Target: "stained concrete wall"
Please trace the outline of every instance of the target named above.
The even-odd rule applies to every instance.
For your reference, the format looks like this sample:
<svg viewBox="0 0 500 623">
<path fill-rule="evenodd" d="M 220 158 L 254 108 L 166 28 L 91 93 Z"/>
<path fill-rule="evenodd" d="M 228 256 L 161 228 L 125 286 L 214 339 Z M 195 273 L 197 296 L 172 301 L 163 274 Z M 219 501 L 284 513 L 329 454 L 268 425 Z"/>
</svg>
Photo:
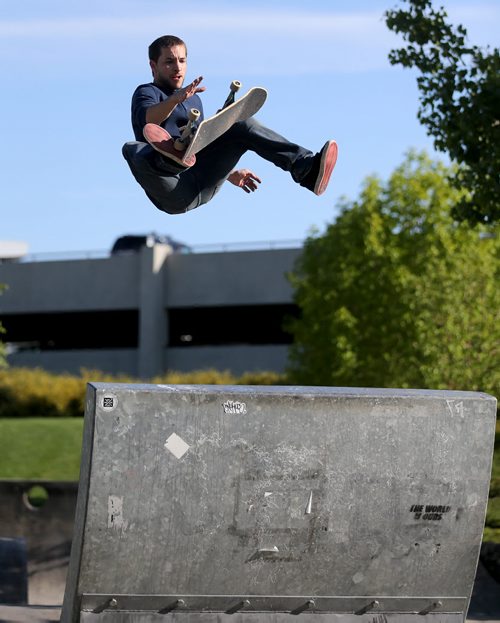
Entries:
<svg viewBox="0 0 500 623">
<path fill-rule="evenodd" d="M 283 249 L 277 250 L 179 255 L 174 254 L 168 258 L 164 274 L 165 284 L 165 307 L 179 307 L 290 303 L 292 299 L 292 289 L 285 275 L 291 271 L 299 254 L 300 249 Z"/>
<path fill-rule="evenodd" d="M 139 304 L 139 293 L 138 289 L 140 265 L 138 255 L 123 255 L 100 259 L 0 264 L 0 283 L 7 285 L 0 302 L 0 312 L 5 314 L 16 313 L 37 313 L 48 312 L 116 310 L 137 308 Z"/>
</svg>

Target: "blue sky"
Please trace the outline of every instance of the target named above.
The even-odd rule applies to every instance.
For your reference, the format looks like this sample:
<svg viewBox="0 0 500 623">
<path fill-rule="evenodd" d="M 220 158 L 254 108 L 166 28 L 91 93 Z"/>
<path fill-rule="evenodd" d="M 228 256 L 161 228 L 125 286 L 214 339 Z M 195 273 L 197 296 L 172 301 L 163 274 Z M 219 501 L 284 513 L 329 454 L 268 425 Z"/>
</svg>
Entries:
<svg viewBox="0 0 500 623">
<path fill-rule="evenodd" d="M 30 253 L 109 249 L 116 237 L 128 233 L 161 232 L 192 245 L 277 240 L 302 240 L 313 227 L 321 230 L 335 218 L 339 197 L 357 198 L 363 179 L 372 173 L 386 179 L 410 147 L 432 151 L 432 143 L 417 120 L 418 93 L 413 72 L 389 65 L 387 53 L 402 42 L 384 25 L 383 12 L 398 2 L 371 0 L 255 1 L 247 5 L 226 1 L 173 3 L 162 0 L 25 0 L 19 3 L 3 2 L 0 11 L 0 79 L 2 84 L 1 219 L 0 240 L 27 241 Z M 121 155 L 121 145 L 132 138 L 130 123 L 130 96 L 137 85 L 151 80 L 146 51 L 150 41 L 163 34 L 178 34 L 188 43 L 188 80 L 202 74 L 207 91 L 203 95 L 205 114 L 210 115 L 224 102 L 231 79 L 241 79 L 244 89 L 259 85 L 269 89 L 268 101 L 258 115 L 259 120 L 294 141 L 316 152 L 329 137 L 339 143 L 339 160 L 327 192 L 320 198 L 294 184 L 289 175 L 251 154 L 245 154 L 239 166 L 251 169 L 264 180 L 257 193 L 249 195 L 227 183 L 211 203 L 184 215 L 170 216 L 155 209 L 132 177 Z M 500 6 L 497 0 L 443 0 L 452 21 L 466 26 L 472 44 L 499 46 Z"/>
</svg>

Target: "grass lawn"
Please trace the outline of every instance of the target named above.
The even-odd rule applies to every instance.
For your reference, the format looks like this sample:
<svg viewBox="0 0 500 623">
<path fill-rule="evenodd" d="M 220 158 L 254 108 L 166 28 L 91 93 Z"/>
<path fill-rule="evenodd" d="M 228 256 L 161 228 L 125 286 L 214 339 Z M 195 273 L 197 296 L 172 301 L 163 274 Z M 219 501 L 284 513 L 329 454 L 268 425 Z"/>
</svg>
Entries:
<svg viewBox="0 0 500 623">
<path fill-rule="evenodd" d="M 65 480 L 76 481 L 79 477 L 80 460 L 83 426 L 83 418 L 0 418 L 0 479 L 24 479 Z"/>
<path fill-rule="evenodd" d="M 76 481 L 79 477 L 80 458 L 83 427 L 83 418 L 41 418 L 0 418 L 0 479 L 22 479 L 65 480 Z M 490 496 L 484 538 L 489 541 L 500 542 L 500 421 L 497 421 L 495 450 L 493 464 Z"/>
</svg>

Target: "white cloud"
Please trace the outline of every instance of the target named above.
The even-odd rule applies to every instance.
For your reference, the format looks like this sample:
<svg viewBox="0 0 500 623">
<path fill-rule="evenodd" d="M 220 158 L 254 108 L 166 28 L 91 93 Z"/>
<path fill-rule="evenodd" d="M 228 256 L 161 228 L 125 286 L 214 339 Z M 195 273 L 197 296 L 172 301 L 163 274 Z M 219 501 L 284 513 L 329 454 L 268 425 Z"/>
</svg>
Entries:
<svg viewBox="0 0 500 623">
<path fill-rule="evenodd" d="M 175 15 L 171 13 L 146 17 L 87 17 L 75 19 L 48 19 L 0 21 L 0 36 L 13 39 L 31 37 L 50 38 L 54 36 L 83 37 L 90 36 L 120 36 L 131 35 L 135 37 L 139 34 L 157 30 L 160 23 L 175 23 L 175 32 L 188 31 L 210 33 L 211 38 L 222 33 L 242 37 L 242 26 L 254 36 L 259 36 L 265 33 L 277 36 L 301 33 L 323 35 L 369 35 L 373 30 L 373 23 L 381 19 L 381 14 L 372 12 L 356 13 L 326 13 L 322 14 L 298 11 L 285 13 L 281 11 L 271 10 L 256 12 L 252 10 L 232 9 L 230 13 L 198 11 L 188 15 L 184 14 Z"/>
<path fill-rule="evenodd" d="M 261 7 L 257 10 L 231 6 L 214 8 L 208 11 L 200 9 L 176 13 L 171 11 L 162 15 L 159 11 L 145 17 L 143 10 L 140 15 L 120 16 L 81 16 L 77 18 L 47 18 L 0 21 L 0 36 L 12 39 L 32 37 L 50 38 L 54 36 L 82 37 L 93 36 L 135 36 L 158 30 L 160 24 L 170 25 L 175 23 L 175 32 L 202 32 L 214 39 L 219 34 L 245 36 L 250 32 L 252 37 L 260 37 L 264 34 L 270 34 L 274 36 L 291 35 L 300 40 L 302 35 L 355 37 L 362 36 L 372 39 L 380 29 L 385 30 L 383 19 L 383 10 L 342 12 L 287 9 L 274 9 Z M 500 6 L 492 4 L 451 4 L 445 7 L 451 18 L 462 21 L 486 24 L 500 20 Z"/>
<path fill-rule="evenodd" d="M 99 58 L 116 55 L 127 65 L 136 64 L 138 49 L 143 60 L 149 42 L 175 25 L 175 33 L 187 40 L 191 60 L 199 67 L 208 67 L 212 75 L 224 75 L 242 72 L 263 76 L 309 74 L 319 75 L 340 72 L 365 71 L 389 68 L 387 52 L 402 41 L 386 28 L 381 11 L 341 12 L 290 9 L 286 10 L 260 7 L 258 11 L 241 7 L 207 10 L 204 4 L 202 9 L 153 15 L 83 16 L 78 19 L 57 18 L 14 20 L 0 22 L 1 56 L 13 58 L 13 47 L 21 53 L 27 42 L 32 46 L 39 42 L 40 54 L 53 54 L 69 40 L 74 45 L 67 54 L 84 62 L 84 58 L 90 59 L 95 70 Z M 473 23 L 472 36 L 481 24 L 498 24 L 499 10 L 491 4 L 456 6 L 450 17 L 460 16 Z"/>
<path fill-rule="evenodd" d="M 103 49 L 114 47 L 122 58 L 127 56 L 131 48 L 140 41 L 144 50 L 150 41 L 168 29 L 168 25 L 175 23 L 175 32 L 187 41 L 191 57 L 210 65 L 217 73 L 226 73 L 230 66 L 250 67 L 253 73 L 262 73 L 266 75 L 291 74 L 304 72 L 319 73 L 373 68 L 384 64 L 391 37 L 378 13 L 313 13 L 302 11 L 286 12 L 271 10 L 254 11 L 240 9 L 225 13 L 219 12 L 198 11 L 188 15 L 184 14 L 147 17 L 89 17 L 78 19 L 46 19 L 0 22 L 0 35 L 3 51 L 8 44 L 21 48 L 29 40 L 31 45 L 36 45 L 37 39 L 43 48 L 62 46 L 67 39 L 74 44 L 69 55 L 104 53 Z M 83 50 L 77 47 L 83 42 L 92 42 L 92 49 Z"/>
</svg>

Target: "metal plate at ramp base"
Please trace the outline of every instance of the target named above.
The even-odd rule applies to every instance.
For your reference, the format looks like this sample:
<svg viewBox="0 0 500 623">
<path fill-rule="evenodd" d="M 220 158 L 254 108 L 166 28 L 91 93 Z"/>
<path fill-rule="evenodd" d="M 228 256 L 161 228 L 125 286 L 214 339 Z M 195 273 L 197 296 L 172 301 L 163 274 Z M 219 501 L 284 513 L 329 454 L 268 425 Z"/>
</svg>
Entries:
<svg viewBox="0 0 500 623">
<path fill-rule="evenodd" d="M 136 620 L 153 615 L 153 601 L 166 596 L 185 601 L 184 610 L 159 616 L 206 617 L 211 610 L 219 616 L 241 598 L 251 603 L 245 616 L 266 620 L 278 611 L 295 612 L 298 616 L 323 617 L 332 612 L 367 613 L 365 606 L 378 602 L 369 614 L 373 617 L 425 611 L 436 600 L 465 616 L 475 574 L 484 523 L 494 439 L 496 400 L 485 393 L 358 389 L 221 386 L 170 386 L 93 384 L 88 387 L 81 475 L 73 546 L 62 621 L 78 621 L 82 609 L 88 610 L 98 596 L 113 599 L 127 609 L 135 598 Z M 119 618 L 126 615 L 102 606 L 92 616 Z M 318 610 L 296 612 L 310 598 Z M 444 616 L 443 606 L 422 616 Z"/>
<path fill-rule="evenodd" d="M 376 600 L 368 596 L 345 597 L 304 596 L 282 597 L 267 595 L 198 595 L 118 595 L 83 595 L 81 606 L 82 610 L 95 612 L 109 610 L 114 612 L 123 611 L 144 611 L 161 612 L 165 614 L 178 610 L 181 614 L 189 611 L 200 612 L 236 613 L 243 610 L 247 613 L 280 612 L 291 614 L 301 614 L 306 611 L 315 614 L 338 612 L 355 614 L 369 612 L 373 615 L 378 613 L 403 612 L 418 614 L 463 612 L 467 603 L 467 597 L 457 598 L 429 597 L 403 597 L 379 596 Z"/>
<path fill-rule="evenodd" d="M 159 614 L 131 612 L 127 613 L 107 613 L 98 614 L 83 612 L 80 619 L 80 623 L 132 623 L 254 623 L 262 621 L 269 623 L 312 623 L 311 614 L 302 614 L 297 617 L 293 618 L 286 614 L 267 613 L 266 615 L 244 614 L 239 613 L 234 615 L 209 613 L 197 614 L 191 613 L 163 615 Z M 315 623 L 463 623 L 463 614 L 449 613 L 419 615 L 416 621 L 415 615 L 402 613 L 394 614 L 365 615 L 331 614 L 321 615 L 314 619 Z"/>
</svg>

